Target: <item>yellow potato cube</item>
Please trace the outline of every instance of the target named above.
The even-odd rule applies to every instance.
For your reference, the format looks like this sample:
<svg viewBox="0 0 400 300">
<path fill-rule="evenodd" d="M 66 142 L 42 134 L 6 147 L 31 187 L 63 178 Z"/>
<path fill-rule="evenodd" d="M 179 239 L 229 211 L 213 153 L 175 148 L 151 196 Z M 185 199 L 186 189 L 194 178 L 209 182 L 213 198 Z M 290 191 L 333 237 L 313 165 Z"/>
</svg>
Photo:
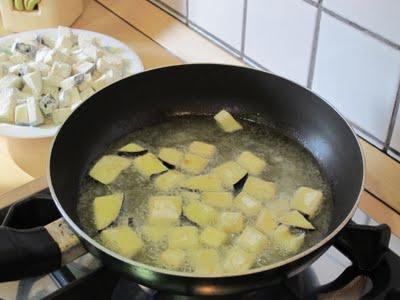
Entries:
<svg viewBox="0 0 400 300">
<path fill-rule="evenodd" d="M 220 228 L 227 233 L 238 233 L 242 231 L 244 226 L 244 218 L 242 213 L 238 212 L 222 212 L 220 215 L 218 223 L 218 227 Z"/>
<path fill-rule="evenodd" d="M 168 170 L 168 168 L 164 166 L 160 160 L 153 154 L 152 153 L 148 153 L 144 155 L 139 157 L 138 157 L 133 160 L 133 163 L 136 169 L 143 175 L 147 177 L 150 177 L 151 175 L 158 174 L 164 172 Z"/>
<path fill-rule="evenodd" d="M 157 189 L 161 191 L 166 192 L 171 190 L 179 186 L 181 182 L 185 179 L 185 175 L 175 170 L 171 170 L 161 175 L 160 175 L 156 178 L 154 182 Z"/>
<path fill-rule="evenodd" d="M 145 225 L 141 227 L 141 232 L 143 237 L 146 241 L 153 242 L 157 243 L 166 240 L 168 232 L 170 228 L 170 227 L 163 225 Z"/>
<path fill-rule="evenodd" d="M 160 254 L 160 261 L 164 266 L 168 268 L 175 269 L 175 270 L 181 268 L 185 262 L 186 256 L 186 254 L 184 250 L 178 249 L 167 249 Z"/>
<path fill-rule="evenodd" d="M 136 255 L 140 251 L 143 246 L 143 242 L 138 236 L 130 227 L 126 226 L 120 226 L 112 228 L 103 230 L 100 234 L 100 239 L 104 244 L 108 248 L 113 251 L 125 257 L 130 258 Z"/>
<path fill-rule="evenodd" d="M 211 144 L 206 143 L 197 141 L 193 141 L 189 146 L 189 152 L 193 154 L 198 155 L 205 158 L 211 158 L 216 154 L 216 150 L 217 150 L 215 146 Z"/>
<path fill-rule="evenodd" d="M 194 249 L 199 247 L 199 236 L 197 227 L 193 226 L 183 226 L 171 228 L 168 233 L 168 240 L 169 248 L 174 249 L 183 249 L 185 250 L 190 249 Z"/>
<path fill-rule="evenodd" d="M 299 211 L 313 218 L 318 212 L 322 203 L 322 199 L 323 195 L 321 191 L 317 190 L 307 187 L 301 187 L 297 189 L 291 202 L 291 208 Z"/>
<path fill-rule="evenodd" d="M 231 192 L 204 192 L 201 197 L 202 201 L 205 203 L 214 207 L 221 208 L 228 208 L 232 206 L 233 202 L 233 196 Z"/>
<path fill-rule="evenodd" d="M 122 147 L 118 150 L 119 153 L 126 154 L 138 154 L 145 153 L 147 150 L 141 146 L 135 143 L 130 143 Z"/>
<path fill-rule="evenodd" d="M 270 200 L 274 197 L 276 192 L 276 188 L 275 183 L 266 181 L 263 180 L 252 176 L 250 176 L 246 181 L 243 188 L 243 191 L 258 200 Z"/>
<path fill-rule="evenodd" d="M 285 251 L 289 253 L 293 253 L 298 251 L 304 242 L 305 234 L 306 233 L 298 234 L 292 234 L 290 231 L 289 227 L 285 225 L 279 225 L 273 233 L 272 236 L 272 241 L 280 248 Z"/>
<path fill-rule="evenodd" d="M 221 273 L 222 271 L 220 260 L 218 253 L 215 249 L 199 249 L 190 254 L 191 260 L 191 264 L 194 269 L 194 273 L 203 274 L 214 274 Z"/>
<path fill-rule="evenodd" d="M 174 148 L 173 148 L 163 147 L 165 148 L 161 148 L 158 155 L 161 160 L 173 166 L 179 166 L 184 157 L 184 153 Z"/>
<path fill-rule="evenodd" d="M 202 203 L 198 201 L 191 201 L 190 203 L 183 208 L 183 214 L 191 221 L 199 225 L 204 227 L 207 226 L 214 224 L 216 220 L 218 215 L 216 210 L 212 207 L 208 205 Z"/>
<path fill-rule="evenodd" d="M 149 224 L 154 225 L 170 225 L 178 223 L 180 216 L 182 212 L 182 200 L 180 196 L 154 196 L 149 199 L 149 209 L 148 207 L 149 214 L 148 218 Z"/>
<path fill-rule="evenodd" d="M 97 197 L 95 198 L 93 203 L 94 221 L 95 221 L 96 229 L 99 230 L 103 229 L 110 225 L 118 216 L 122 205 L 124 196 L 123 193 L 117 193 L 115 194 L 108 195 Z"/>
<path fill-rule="evenodd" d="M 180 193 L 184 203 L 188 203 L 193 200 L 200 200 L 201 196 L 200 194 L 195 192 L 184 191 Z"/>
<path fill-rule="evenodd" d="M 221 246 L 222 244 L 226 242 L 227 238 L 227 234 L 223 231 L 217 229 L 213 227 L 206 227 L 202 232 L 200 235 L 200 241 L 205 245 L 210 247 L 217 248 Z"/>
<path fill-rule="evenodd" d="M 212 169 L 211 173 L 217 175 L 223 182 L 224 186 L 228 188 L 232 188 L 234 184 L 235 184 L 245 177 L 247 175 L 247 171 L 243 168 L 237 163 L 233 161 L 229 161 L 225 163 L 213 169 Z"/>
<path fill-rule="evenodd" d="M 106 155 L 96 162 L 96 163 L 92 168 L 89 173 L 91 177 L 104 184 L 108 184 L 114 181 L 123 170 L 127 168 L 132 164 L 130 159 L 114 155 Z"/>
<path fill-rule="evenodd" d="M 180 165 L 180 168 L 185 171 L 191 174 L 198 174 L 204 171 L 209 162 L 209 160 L 200 156 L 192 154 L 191 155 L 190 153 L 185 155 Z"/>
<path fill-rule="evenodd" d="M 278 225 L 278 223 L 276 220 L 276 218 L 271 211 L 267 208 L 263 208 L 260 212 L 256 220 L 256 224 L 255 225 L 256 229 L 257 229 L 267 235 L 272 234 Z"/>
<path fill-rule="evenodd" d="M 223 187 L 222 182 L 218 177 L 214 175 L 209 174 L 207 175 L 202 175 L 193 177 L 186 180 L 182 182 L 181 187 L 192 190 L 195 190 L 205 192 L 215 192 L 224 191 Z"/>
<path fill-rule="evenodd" d="M 261 210 L 262 206 L 261 202 L 256 200 L 249 195 L 244 192 L 242 192 L 237 195 L 233 201 L 235 206 L 236 207 L 242 211 L 245 215 L 249 216 L 253 216 L 257 215 L 260 210 Z"/>
<path fill-rule="evenodd" d="M 243 129 L 243 128 L 233 117 L 230 113 L 224 110 L 222 110 L 214 116 L 214 118 L 219 126 L 226 132 L 232 133 L 233 132 Z"/>
<path fill-rule="evenodd" d="M 265 161 L 255 155 L 249 151 L 243 151 L 236 160 L 239 165 L 248 171 L 249 174 L 255 176 L 260 175 L 267 165 Z"/>
<path fill-rule="evenodd" d="M 247 226 L 241 234 L 236 241 L 237 245 L 245 250 L 258 254 L 265 250 L 266 249 L 268 244 L 268 240 L 266 236 L 262 233 L 253 227 Z"/>
<path fill-rule="evenodd" d="M 249 270 L 252 266 L 254 262 L 256 257 L 255 257 L 254 253 L 245 250 L 237 246 L 230 249 L 225 257 L 223 265 L 223 268 L 225 272 L 235 274 Z"/>
<path fill-rule="evenodd" d="M 279 199 L 277 200 L 269 201 L 265 203 L 265 204 L 274 215 L 278 217 L 287 212 L 290 211 L 290 203 L 288 199 Z"/>
<path fill-rule="evenodd" d="M 315 229 L 315 228 L 302 214 L 295 210 L 283 214 L 280 218 L 279 216 L 279 222 L 286 225 L 305 229 Z"/>
</svg>

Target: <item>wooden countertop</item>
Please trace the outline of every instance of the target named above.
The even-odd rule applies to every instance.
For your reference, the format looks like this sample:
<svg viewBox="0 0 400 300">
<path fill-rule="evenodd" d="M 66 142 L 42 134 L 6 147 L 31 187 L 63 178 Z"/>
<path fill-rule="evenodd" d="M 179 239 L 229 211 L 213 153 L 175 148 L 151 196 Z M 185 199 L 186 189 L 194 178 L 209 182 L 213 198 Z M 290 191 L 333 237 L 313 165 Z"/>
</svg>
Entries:
<svg viewBox="0 0 400 300">
<path fill-rule="evenodd" d="M 120 40 L 136 51 L 141 58 L 146 69 L 176 64 L 199 62 L 209 62 L 244 65 L 241 61 L 183 24 L 154 5 L 145 0 L 87 0 L 84 13 L 72 27 L 95 31 L 107 34 Z M 12 141 L 0 137 L 0 207 L 34 191 L 42 189 L 46 186 L 46 181 L 43 177 L 47 160 L 48 148 L 51 140 L 28 141 Z M 400 212 L 400 164 L 383 153 L 365 141 L 360 140 L 365 153 L 367 170 L 365 190 L 362 195 L 360 207 L 378 222 L 384 222 L 389 224 L 396 235 L 400 236 L 400 217 L 396 211 Z M 0 35 L 7 34 L 0 26 Z"/>
</svg>

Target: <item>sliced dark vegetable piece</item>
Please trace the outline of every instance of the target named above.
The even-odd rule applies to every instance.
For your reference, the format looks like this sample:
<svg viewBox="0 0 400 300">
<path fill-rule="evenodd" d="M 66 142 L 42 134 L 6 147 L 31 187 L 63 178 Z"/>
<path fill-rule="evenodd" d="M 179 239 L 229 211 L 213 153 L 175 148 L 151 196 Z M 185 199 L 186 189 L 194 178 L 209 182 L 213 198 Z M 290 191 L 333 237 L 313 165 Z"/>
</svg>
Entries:
<svg viewBox="0 0 400 300">
<path fill-rule="evenodd" d="M 137 144 L 133 143 L 130 143 L 118 149 L 118 155 L 122 156 L 126 156 L 135 157 L 141 155 L 142 155 L 148 152 L 148 150 Z"/>
<path fill-rule="evenodd" d="M 183 152 L 176 149 L 174 148 L 164 147 L 160 149 L 158 157 L 164 164 L 166 166 L 171 169 L 173 169 L 180 165 L 180 164 L 184 157 L 184 153 Z"/>
<path fill-rule="evenodd" d="M 248 177 L 248 173 L 246 173 L 244 177 L 243 177 L 233 185 L 234 189 L 237 190 L 241 190 L 243 187 Z"/>
<path fill-rule="evenodd" d="M 313 230 L 315 230 L 315 227 L 299 212 L 295 210 L 293 210 L 284 214 L 279 217 L 279 222 L 286 225 L 304 229 Z"/>
</svg>

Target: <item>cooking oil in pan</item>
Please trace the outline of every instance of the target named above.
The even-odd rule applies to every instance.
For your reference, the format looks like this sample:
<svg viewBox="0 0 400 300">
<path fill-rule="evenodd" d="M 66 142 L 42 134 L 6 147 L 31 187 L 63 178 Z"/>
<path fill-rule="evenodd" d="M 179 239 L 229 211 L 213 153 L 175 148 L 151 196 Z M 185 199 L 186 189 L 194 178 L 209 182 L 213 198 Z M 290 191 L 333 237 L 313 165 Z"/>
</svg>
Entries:
<svg viewBox="0 0 400 300">
<path fill-rule="evenodd" d="M 224 132 L 217 126 L 212 118 L 201 116 L 175 117 L 166 122 L 140 129 L 128 135 L 109 147 L 104 154 L 116 154 L 119 148 L 131 142 L 138 143 L 156 155 L 161 147 L 172 147 L 185 151 L 190 143 L 194 141 L 201 141 L 215 145 L 218 150 L 216 155 L 203 173 L 207 173 L 211 169 L 222 163 L 233 159 L 246 150 L 250 151 L 267 162 L 268 166 L 259 177 L 277 184 L 277 193 L 276 198 L 282 198 L 290 199 L 296 189 L 300 186 L 307 186 L 323 191 L 323 204 L 319 214 L 313 218 L 312 222 L 316 230 L 306 232 L 305 242 L 299 252 L 310 247 L 322 239 L 327 233 L 331 217 L 332 207 L 332 199 L 329 185 L 321 173 L 317 163 L 309 152 L 296 142 L 269 128 L 252 122 L 241 120 L 243 130 L 230 134 Z M 95 197 L 116 192 L 124 192 L 124 198 L 123 207 L 118 218 L 112 226 L 127 224 L 133 227 L 140 235 L 140 227 L 146 223 L 147 209 L 147 203 L 150 196 L 161 194 L 148 179 L 144 178 L 132 167 L 123 171 L 113 183 L 106 186 L 93 180 L 87 176 L 82 182 L 78 207 L 78 212 L 83 229 L 90 235 L 96 238 L 97 232 L 94 225 L 92 210 L 92 202 Z M 146 243 L 143 250 L 134 259 L 140 262 L 160 267 L 158 258 L 161 252 L 167 248 L 167 241 L 155 244 Z M 253 267 L 259 267 L 280 261 L 294 254 L 289 254 L 277 248 L 271 242 L 266 250 L 258 257 Z M 231 235 L 228 243 L 219 249 L 222 258 L 227 248 L 232 246 L 237 235 Z M 192 271 L 190 264 L 186 263 L 179 271 Z M 245 220 L 248 225 L 254 224 L 256 216 Z M 168 193 L 169 195 L 180 194 L 181 190 L 177 189 Z"/>
</svg>

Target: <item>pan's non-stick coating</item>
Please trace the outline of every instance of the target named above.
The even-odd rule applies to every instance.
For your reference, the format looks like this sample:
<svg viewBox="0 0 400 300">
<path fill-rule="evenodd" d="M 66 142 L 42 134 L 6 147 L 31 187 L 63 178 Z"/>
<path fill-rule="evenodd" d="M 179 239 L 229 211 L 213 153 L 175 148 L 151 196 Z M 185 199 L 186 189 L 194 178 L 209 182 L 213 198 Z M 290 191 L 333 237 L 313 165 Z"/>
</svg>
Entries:
<svg viewBox="0 0 400 300">
<path fill-rule="evenodd" d="M 55 139 L 50 160 L 50 176 L 55 195 L 64 210 L 75 223 L 79 225 L 76 209 L 77 205 L 79 184 L 89 165 L 93 160 L 99 157 L 108 145 L 131 131 L 163 120 L 174 114 L 190 113 L 201 114 L 213 114 L 224 108 L 237 115 L 273 125 L 284 134 L 292 137 L 305 146 L 318 161 L 325 175 L 331 184 L 334 202 L 334 210 L 329 232 L 333 231 L 346 219 L 356 203 L 362 186 L 363 174 L 363 162 L 360 148 L 354 135 L 346 123 L 332 107 L 311 92 L 294 83 L 271 74 L 251 69 L 224 65 L 199 64 L 168 67 L 145 72 L 123 80 L 103 90 L 87 101 L 74 112 L 63 126 Z"/>
</svg>

